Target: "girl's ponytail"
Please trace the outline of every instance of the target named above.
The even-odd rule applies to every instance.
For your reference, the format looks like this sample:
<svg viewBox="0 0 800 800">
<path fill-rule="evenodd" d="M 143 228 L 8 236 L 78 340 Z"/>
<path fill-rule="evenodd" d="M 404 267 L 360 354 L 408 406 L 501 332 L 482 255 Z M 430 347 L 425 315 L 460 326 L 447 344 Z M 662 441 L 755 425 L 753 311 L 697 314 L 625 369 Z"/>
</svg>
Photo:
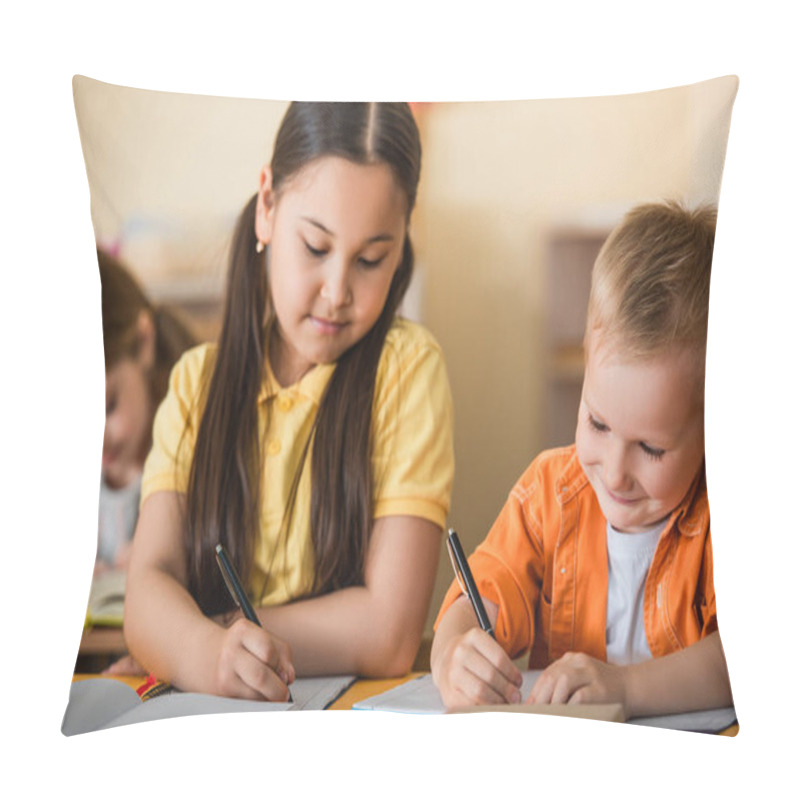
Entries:
<svg viewBox="0 0 800 800">
<path fill-rule="evenodd" d="M 206 615 L 230 609 L 231 603 L 215 561 L 215 544 L 223 543 L 238 568 L 247 574 L 258 526 L 260 445 L 258 434 L 257 400 L 265 369 L 265 322 L 268 311 L 268 293 L 264 255 L 256 253 L 254 222 L 257 197 L 253 196 L 240 215 L 233 237 L 227 283 L 223 325 L 215 359 L 205 367 L 211 374 L 206 393 L 199 401 L 204 404 L 188 482 L 185 542 L 189 558 L 189 589 Z"/>
</svg>

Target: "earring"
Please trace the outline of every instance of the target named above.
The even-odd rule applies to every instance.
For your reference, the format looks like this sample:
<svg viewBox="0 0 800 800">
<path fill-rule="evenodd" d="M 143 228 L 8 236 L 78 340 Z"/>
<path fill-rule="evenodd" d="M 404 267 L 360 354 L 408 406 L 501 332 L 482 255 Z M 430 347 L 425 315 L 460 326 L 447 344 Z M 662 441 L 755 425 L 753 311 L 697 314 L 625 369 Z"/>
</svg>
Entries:
<svg viewBox="0 0 800 800">
<path fill-rule="evenodd" d="M 256 253 L 260 254 L 264 251 L 265 247 L 264 243 L 260 240 L 259 239 L 256 245 Z"/>
</svg>

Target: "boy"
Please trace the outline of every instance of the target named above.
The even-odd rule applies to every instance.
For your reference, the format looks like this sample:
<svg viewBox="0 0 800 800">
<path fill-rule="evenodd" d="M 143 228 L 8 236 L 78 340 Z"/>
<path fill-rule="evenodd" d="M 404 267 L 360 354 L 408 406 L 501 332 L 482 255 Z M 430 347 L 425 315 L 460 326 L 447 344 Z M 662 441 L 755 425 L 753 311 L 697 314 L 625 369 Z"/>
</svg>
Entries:
<svg viewBox="0 0 800 800">
<path fill-rule="evenodd" d="M 716 218 L 714 209 L 688 211 L 675 204 L 650 204 L 633 208 L 604 244 L 593 269 L 585 342 L 585 374 L 574 446 L 541 453 L 520 478 L 489 534 L 469 560 L 475 580 L 495 630 L 496 641 L 479 628 L 472 606 L 453 583 L 440 609 L 431 656 L 433 678 L 447 707 L 503 703 L 621 703 L 627 718 L 732 705 L 730 686 L 717 625 L 704 463 L 704 372 L 710 275 Z M 521 675 L 511 659 L 530 651 L 529 668 L 544 670 L 527 699 L 520 696 Z"/>
</svg>

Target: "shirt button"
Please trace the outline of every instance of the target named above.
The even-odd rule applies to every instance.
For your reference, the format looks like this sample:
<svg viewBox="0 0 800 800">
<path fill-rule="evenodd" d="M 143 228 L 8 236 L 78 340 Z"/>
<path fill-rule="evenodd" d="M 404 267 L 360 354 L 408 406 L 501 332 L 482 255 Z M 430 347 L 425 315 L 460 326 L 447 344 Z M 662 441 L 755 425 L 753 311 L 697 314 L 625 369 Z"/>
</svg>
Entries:
<svg viewBox="0 0 800 800">
<path fill-rule="evenodd" d="M 273 440 L 268 443 L 267 454 L 273 456 L 279 454 L 281 450 L 281 442 L 277 440 Z"/>
<path fill-rule="evenodd" d="M 566 572 L 566 569 L 562 567 L 560 570 L 560 572 L 563 576 Z"/>
<path fill-rule="evenodd" d="M 282 411 L 287 412 L 292 408 L 293 402 L 292 398 L 286 395 L 282 395 L 279 400 L 279 407 Z"/>
</svg>

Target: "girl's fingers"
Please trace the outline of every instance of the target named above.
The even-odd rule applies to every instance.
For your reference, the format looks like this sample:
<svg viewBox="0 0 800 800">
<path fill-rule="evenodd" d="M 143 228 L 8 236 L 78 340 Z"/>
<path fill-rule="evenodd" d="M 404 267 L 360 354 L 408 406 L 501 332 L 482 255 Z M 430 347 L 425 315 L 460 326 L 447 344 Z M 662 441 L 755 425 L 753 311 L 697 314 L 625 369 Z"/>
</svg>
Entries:
<svg viewBox="0 0 800 800">
<path fill-rule="evenodd" d="M 238 661 L 236 669 L 236 674 L 247 687 L 255 692 L 257 699 L 265 699 L 269 701 L 286 702 L 290 694 L 287 684 L 279 678 L 275 671 L 247 651 L 243 651 L 242 656 Z"/>
<path fill-rule="evenodd" d="M 242 618 L 238 620 L 225 631 L 223 648 L 220 656 L 219 671 L 220 693 L 252 699 L 266 699 L 272 701 L 286 701 L 289 696 L 288 684 L 294 680 L 295 674 L 288 645 L 271 635 L 261 627 Z"/>
<path fill-rule="evenodd" d="M 289 684 L 295 680 L 295 671 L 291 659 L 290 649 L 288 645 L 270 634 L 262 628 L 243 619 L 242 636 L 241 640 L 243 647 L 280 677 L 284 684 Z"/>
</svg>

